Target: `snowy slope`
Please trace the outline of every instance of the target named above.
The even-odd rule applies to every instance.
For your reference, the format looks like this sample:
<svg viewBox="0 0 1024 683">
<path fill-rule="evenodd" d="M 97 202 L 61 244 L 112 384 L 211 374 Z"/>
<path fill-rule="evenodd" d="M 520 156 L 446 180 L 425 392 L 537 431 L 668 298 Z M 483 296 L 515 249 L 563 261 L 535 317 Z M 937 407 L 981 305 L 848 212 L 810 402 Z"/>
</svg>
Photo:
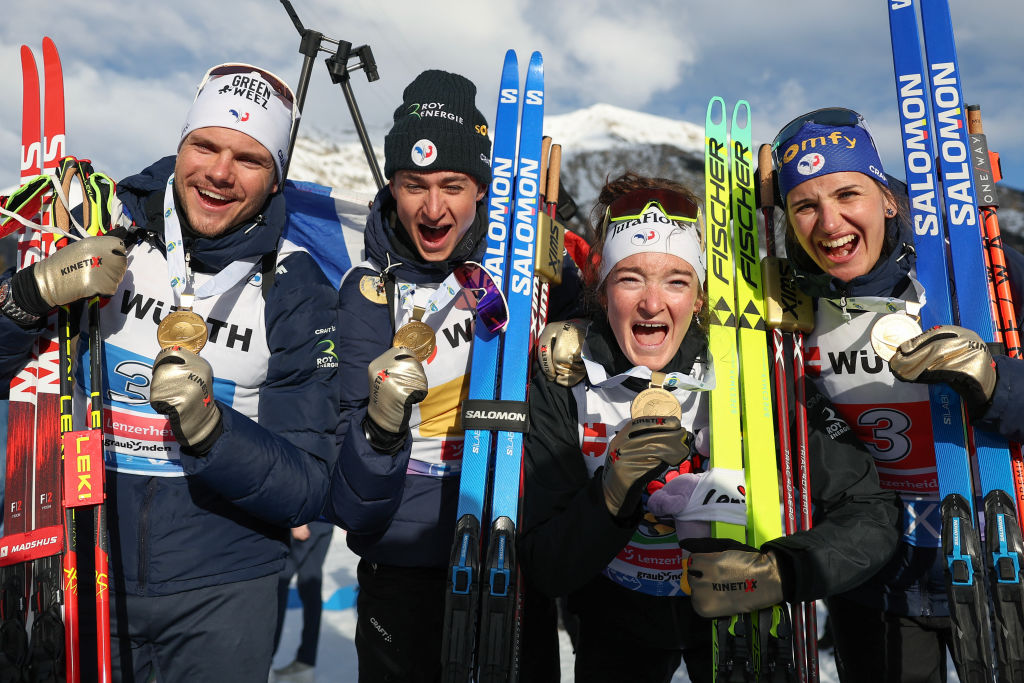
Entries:
<svg viewBox="0 0 1024 683">
<path fill-rule="evenodd" d="M 578 220 L 584 221 L 606 179 L 627 170 L 679 180 L 699 193 L 703 191 L 703 126 L 597 103 L 590 107 L 566 114 L 545 117 L 544 133 L 563 146 L 562 184 L 573 196 L 579 208 Z M 375 188 L 361 147 L 357 141 L 330 141 L 325 134 L 306 129 L 310 137 L 299 137 L 289 177 L 362 192 L 372 192 Z M 1008 188 L 1001 188 L 1000 224 L 1010 243 L 1021 249 L 1024 244 L 1024 193 Z M 376 150 L 379 164 L 383 167 L 383 140 L 386 130 L 370 132 Z M 897 175 L 902 175 L 902 169 L 889 169 Z M 1013 236 L 1022 236 L 1016 243 Z"/>
</svg>

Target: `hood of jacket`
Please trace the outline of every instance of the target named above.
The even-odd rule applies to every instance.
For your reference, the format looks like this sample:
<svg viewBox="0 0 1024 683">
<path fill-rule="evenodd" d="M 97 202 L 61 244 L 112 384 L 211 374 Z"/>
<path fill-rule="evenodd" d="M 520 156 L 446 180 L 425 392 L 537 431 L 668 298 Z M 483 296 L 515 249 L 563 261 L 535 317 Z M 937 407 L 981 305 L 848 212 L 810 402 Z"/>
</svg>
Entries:
<svg viewBox="0 0 1024 683">
<path fill-rule="evenodd" d="M 209 272 L 217 272 L 236 260 L 260 256 L 276 251 L 286 220 L 284 195 L 279 191 L 270 195 L 259 213 L 216 237 L 195 236 L 183 224 L 183 238 L 186 250 L 191 253 L 191 266 Z M 149 233 L 149 239 L 155 239 L 163 250 L 164 246 L 163 202 L 167 182 L 174 170 L 176 156 L 168 156 L 156 162 L 139 173 L 128 177 L 118 183 L 117 194 L 127 212 L 138 226 Z"/>
<path fill-rule="evenodd" d="M 448 260 L 439 262 L 429 262 L 422 260 L 398 219 L 396 202 L 389 188 L 386 184 L 376 196 L 367 219 L 364 236 L 365 257 L 383 270 L 393 265 L 392 273 L 399 273 L 403 281 L 418 284 L 438 283 L 443 281 L 455 267 L 469 260 L 481 262 L 486 247 L 485 233 L 486 227 L 486 202 L 478 202 L 476 216 L 472 225 L 457 245 Z"/>
</svg>

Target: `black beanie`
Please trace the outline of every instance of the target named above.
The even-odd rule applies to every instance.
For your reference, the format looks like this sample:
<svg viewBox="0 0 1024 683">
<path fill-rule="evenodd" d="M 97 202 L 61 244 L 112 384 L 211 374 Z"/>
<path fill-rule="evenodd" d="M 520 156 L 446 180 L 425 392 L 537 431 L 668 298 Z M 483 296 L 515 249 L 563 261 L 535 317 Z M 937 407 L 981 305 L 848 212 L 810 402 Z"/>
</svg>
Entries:
<svg viewBox="0 0 1024 683">
<path fill-rule="evenodd" d="M 404 89 L 402 104 L 395 110 L 393 127 L 385 138 L 385 176 L 390 180 L 398 170 L 429 172 L 440 170 L 466 173 L 485 185 L 491 181 L 490 154 L 490 143 L 487 133 L 487 121 L 475 105 L 476 86 L 463 76 L 439 70 L 426 70 Z"/>
</svg>

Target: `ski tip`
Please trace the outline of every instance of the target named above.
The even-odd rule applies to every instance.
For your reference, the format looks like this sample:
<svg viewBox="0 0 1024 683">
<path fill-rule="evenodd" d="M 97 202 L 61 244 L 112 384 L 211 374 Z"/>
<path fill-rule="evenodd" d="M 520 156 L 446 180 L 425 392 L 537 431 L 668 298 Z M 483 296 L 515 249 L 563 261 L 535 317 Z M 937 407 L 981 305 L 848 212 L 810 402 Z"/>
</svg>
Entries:
<svg viewBox="0 0 1024 683">
<path fill-rule="evenodd" d="M 530 70 L 543 70 L 543 57 L 540 51 L 535 51 L 531 54 L 530 63 Z"/>
<path fill-rule="evenodd" d="M 59 64 L 60 59 L 58 50 L 53 40 L 47 36 L 44 36 L 42 43 L 42 50 L 44 63 L 49 62 Z"/>
<path fill-rule="evenodd" d="M 706 118 L 706 125 L 718 126 L 724 124 L 726 116 L 726 111 L 724 99 L 719 96 L 714 96 L 709 101 Z"/>
<path fill-rule="evenodd" d="M 751 112 L 749 103 L 745 100 L 739 100 L 734 107 L 732 119 L 732 130 L 748 130 L 751 126 Z"/>
<path fill-rule="evenodd" d="M 507 69 L 510 66 L 517 66 L 518 62 L 517 55 L 514 49 L 508 49 L 505 54 L 504 60 L 504 64 Z"/>
</svg>

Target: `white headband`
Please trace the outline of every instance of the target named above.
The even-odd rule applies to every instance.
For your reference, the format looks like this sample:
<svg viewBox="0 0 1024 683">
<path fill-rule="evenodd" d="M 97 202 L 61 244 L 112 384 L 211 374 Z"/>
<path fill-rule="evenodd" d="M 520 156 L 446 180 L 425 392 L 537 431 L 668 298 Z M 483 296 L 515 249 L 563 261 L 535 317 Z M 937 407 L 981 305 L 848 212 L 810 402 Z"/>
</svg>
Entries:
<svg viewBox="0 0 1024 683">
<path fill-rule="evenodd" d="M 706 267 L 705 253 L 701 243 L 699 223 L 687 223 L 667 218 L 657 206 L 652 205 L 640 218 L 614 221 L 608 225 L 602 253 L 598 284 L 602 283 L 617 263 L 630 256 L 641 253 L 664 253 L 674 255 L 684 260 L 692 266 L 702 287 L 705 281 Z"/>
<path fill-rule="evenodd" d="M 186 117 L 179 144 L 194 130 L 207 127 L 224 127 L 247 134 L 265 147 L 273 156 L 279 184 L 283 179 L 283 168 L 286 163 L 294 108 L 288 106 L 268 82 L 256 71 L 210 77 L 201 87 Z"/>
</svg>

